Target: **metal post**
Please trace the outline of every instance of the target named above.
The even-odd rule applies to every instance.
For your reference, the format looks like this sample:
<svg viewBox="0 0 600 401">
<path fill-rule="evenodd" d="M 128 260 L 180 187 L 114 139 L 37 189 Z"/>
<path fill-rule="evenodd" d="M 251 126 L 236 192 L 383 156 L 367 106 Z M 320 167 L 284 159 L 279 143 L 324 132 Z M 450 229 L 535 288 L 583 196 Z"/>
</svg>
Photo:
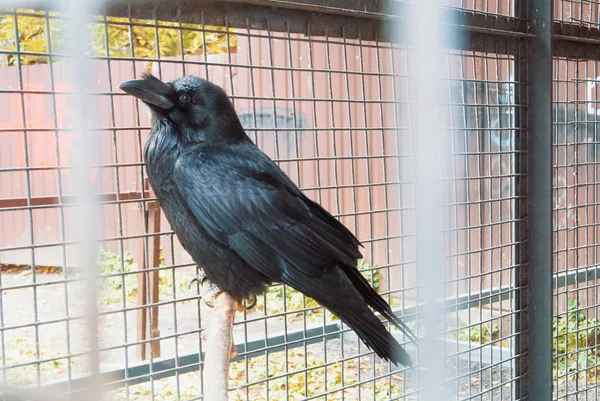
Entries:
<svg viewBox="0 0 600 401">
<path fill-rule="evenodd" d="M 552 399 L 552 193 L 552 32 L 553 2 L 546 0 L 529 0 L 523 8 L 522 12 L 528 21 L 528 31 L 536 36 L 530 42 L 526 67 L 527 91 L 527 131 L 521 134 L 526 136 L 522 150 L 526 150 L 526 200 L 526 237 L 519 238 L 524 244 L 524 255 L 526 266 L 525 278 L 526 290 L 526 328 L 526 349 L 520 349 L 521 367 L 519 374 L 524 381 L 519 398 L 527 397 L 533 401 L 546 401 Z"/>
<path fill-rule="evenodd" d="M 440 26 L 441 14 L 440 0 L 421 0 L 414 3 L 409 25 L 409 36 L 414 46 L 409 56 L 409 95 L 411 99 L 411 137 L 414 167 L 414 194 L 415 200 L 416 240 L 418 299 L 421 304 L 425 306 L 424 311 L 419 311 L 423 317 L 424 334 L 420 332 L 419 349 L 419 384 L 423 389 L 420 399 L 432 401 L 444 399 L 444 379 L 446 375 L 444 362 L 445 350 L 438 338 L 440 317 L 444 315 L 441 301 L 444 297 L 443 225 L 442 204 L 443 200 L 440 155 L 447 154 L 441 132 L 441 125 L 438 119 L 431 117 L 431 110 L 441 103 L 441 88 L 442 70 L 440 60 L 439 44 L 444 33 Z M 422 24 L 426 19 L 429 24 Z"/>
</svg>

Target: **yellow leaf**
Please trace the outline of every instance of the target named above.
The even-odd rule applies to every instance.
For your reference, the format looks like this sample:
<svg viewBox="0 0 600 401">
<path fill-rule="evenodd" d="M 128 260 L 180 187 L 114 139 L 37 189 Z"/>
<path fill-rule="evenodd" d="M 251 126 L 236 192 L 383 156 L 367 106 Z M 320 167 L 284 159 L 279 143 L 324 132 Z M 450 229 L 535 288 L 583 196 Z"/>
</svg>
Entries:
<svg viewBox="0 0 600 401">
<path fill-rule="evenodd" d="M 89 25 L 91 40 L 90 47 L 87 53 L 92 56 L 115 57 L 158 58 L 157 49 L 160 49 L 160 57 L 181 57 L 182 48 L 184 55 L 204 54 L 205 48 L 207 54 L 225 54 L 237 52 L 237 36 L 234 34 L 235 30 L 212 26 L 204 26 L 197 24 L 180 24 L 172 22 L 133 19 L 130 27 L 128 18 L 112 17 L 94 17 L 95 22 Z M 47 40 L 50 36 L 52 52 L 58 52 L 67 39 L 66 23 L 60 19 L 50 19 L 47 24 L 45 17 L 17 15 L 16 25 L 14 15 L 0 15 L 0 45 L 5 50 L 16 50 L 15 30 L 18 25 L 19 47 L 22 51 L 43 53 L 47 53 L 49 48 Z M 23 64 L 39 64 L 48 62 L 48 56 L 23 55 L 19 58 L 14 55 L 8 55 L 9 65 L 15 65 L 19 60 Z M 20 10 L 16 13 L 32 13 L 45 16 L 45 11 Z M 49 26 L 50 32 L 46 32 Z"/>
</svg>

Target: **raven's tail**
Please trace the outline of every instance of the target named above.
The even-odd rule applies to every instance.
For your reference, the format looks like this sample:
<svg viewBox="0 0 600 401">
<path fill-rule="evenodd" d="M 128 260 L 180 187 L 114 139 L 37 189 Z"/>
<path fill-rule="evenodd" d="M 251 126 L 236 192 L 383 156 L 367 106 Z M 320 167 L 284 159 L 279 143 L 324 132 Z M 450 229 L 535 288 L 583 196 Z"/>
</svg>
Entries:
<svg viewBox="0 0 600 401">
<path fill-rule="evenodd" d="M 397 365 L 412 366 L 412 360 L 410 356 L 372 311 L 365 305 L 360 311 L 354 310 L 347 311 L 345 310 L 336 311 L 332 310 L 341 320 L 354 330 L 360 339 L 380 357 Z"/>
<path fill-rule="evenodd" d="M 316 300 L 320 304 L 329 310 L 354 330 L 361 340 L 380 357 L 397 365 L 412 366 L 412 361 L 409 355 L 370 308 L 369 305 L 381 313 L 396 325 L 406 329 L 411 334 L 410 330 L 392 312 L 388 304 L 370 286 L 367 281 L 354 276 L 343 269 L 337 266 L 326 271 L 319 277 L 302 276 L 288 274 L 284 275 L 284 282 Z M 362 276 L 357 269 L 353 268 L 361 278 Z"/>
<path fill-rule="evenodd" d="M 346 267 L 344 271 L 350 280 L 368 305 L 378 312 L 399 329 L 408 338 L 414 343 L 417 344 L 417 337 L 407 325 L 397 316 L 393 312 L 390 306 L 371 286 L 364 276 L 360 273 L 359 269 Z"/>
</svg>

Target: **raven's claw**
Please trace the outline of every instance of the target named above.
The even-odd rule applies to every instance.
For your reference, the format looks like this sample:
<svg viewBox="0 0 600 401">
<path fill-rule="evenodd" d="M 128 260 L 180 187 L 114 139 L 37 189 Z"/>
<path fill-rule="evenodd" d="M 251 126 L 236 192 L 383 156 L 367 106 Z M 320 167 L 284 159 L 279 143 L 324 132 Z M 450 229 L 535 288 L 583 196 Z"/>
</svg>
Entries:
<svg viewBox="0 0 600 401">
<path fill-rule="evenodd" d="M 216 285 L 209 282 L 208 288 L 204 289 L 204 283 L 209 280 L 204 273 L 200 273 L 189 282 L 188 288 L 191 288 L 192 284 L 197 283 L 200 287 L 200 297 L 208 307 L 213 308 L 214 306 L 214 301 L 218 295 L 222 292 Z"/>
<path fill-rule="evenodd" d="M 188 285 L 188 289 L 190 289 L 192 285 L 193 284 L 197 282 L 200 286 L 201 287 L 207 279 L 207 277 L 204 273 L 200 273 L 200 274 L 196 276 L 191 280 L 190 281 Z"/>
<path fill-rule="evenodd" d="M 208 288 L 201 293 L 201 297 L 206 305 L 211 308 L 215 307 L 214 306 L 215 301 L 217 297 L 222 291 L 214 284 L 209 282 Z"/>
<path fill-rule="evenodd" d="M 218 295 L 222 292 L 216 285 L 209 282 L 208 288 L 204 291 L 203 285 L 208 279 L 204 273 L 201 273 L 189 281 L 188 288 L 191 288 L 192 284 L 197 283 L 200 287 L 200 297 L 204 300 L 205 304 L 211 308 L 215 307 L 214 306 L 214 301 Z M 251 295 L 247 301 L 249 302 L 245 309 L 249 310 L 256 306 L 257 302 L 257 299 L 255 295 Z"/>
<path fill-rule="evenodd" d="M 249 310 L 255 307 L 257 303 L 257 297 L 254 295 L 250 295 L 250 297 L 246 300 L 249 302 L 247 306 L 246 304 L 246 310 Z"/>
</svg>

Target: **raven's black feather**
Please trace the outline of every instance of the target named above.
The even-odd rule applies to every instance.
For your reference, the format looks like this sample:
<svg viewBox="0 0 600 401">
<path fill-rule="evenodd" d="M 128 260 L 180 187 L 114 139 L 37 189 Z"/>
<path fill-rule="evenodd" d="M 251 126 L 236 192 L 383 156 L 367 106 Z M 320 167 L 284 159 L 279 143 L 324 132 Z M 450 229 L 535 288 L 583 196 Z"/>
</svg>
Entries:
<svg viewBox="0 0 600 401">
<path fill-rule="evenodd" d="M 125 83 L 122 88 L 145 101 L 153 111 L 154 118 L 152 131 L 145 149 L 145 161 L 150 182 L 171 225 L 184 247 L 213 283 L 236 298 L 261 294 L 270 283 L 279 282 L 288 284 L 320 303 L 352 328 L 364 342 L 381 357 L 398 364 L 411 365 L 410 357 L 368 307 L 375 309 L 413 340 L 417 340 L 408 328 L 392 311 L 390 307 L 372 288 L 355 266 L 361 257 L 360 243 L 351 232 L 323 208 L 306 197 L 278 166 L 253 144 L 245 133 L 225 92 L 209 82 L 195 77 L 184 77 L 166 84 L 157 90 L 157 79 L 149 76 L 145 80 Z M 150 87 L 151 94 L 143 92 Z"/>
</svg>

